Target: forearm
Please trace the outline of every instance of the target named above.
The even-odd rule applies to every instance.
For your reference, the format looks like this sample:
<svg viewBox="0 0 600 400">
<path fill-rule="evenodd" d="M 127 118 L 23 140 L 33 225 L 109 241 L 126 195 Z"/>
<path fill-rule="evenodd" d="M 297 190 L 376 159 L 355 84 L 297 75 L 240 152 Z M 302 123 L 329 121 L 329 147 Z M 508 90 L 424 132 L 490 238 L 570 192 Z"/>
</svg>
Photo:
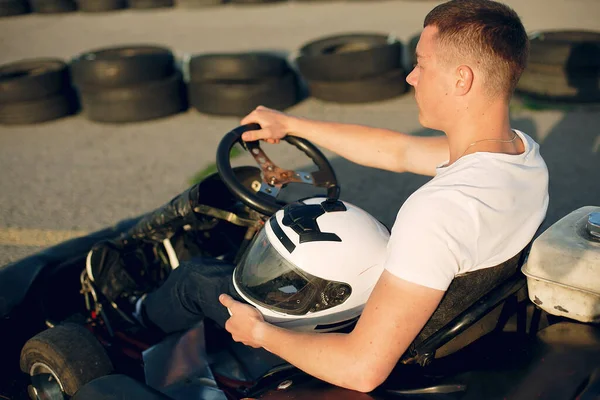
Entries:
<svg viewBox="0 0 600 400">
<path fill-rule="evenodd" d="M 366 391 L 370 390 L 368 377 L 366 375 L 369 370 L 361 356 L 359 349 L 355 349 L 350 336 L 346 334 L 332 333 L 322 334 L 298 332 L 287 330 L 268 324 L 264 323 L 260 331 L 260 344 L 267 350 L 279 356 L 305 372 L 322 380 L 338 386 L 354 390 Z"/>
<path fill-rule="evenodd" d="M 339 155 L 355 163 L 369 167 L 398 172 L 410 172 L 425 175 L 434 175 L 436 166 L 447 159 L 448 149 L 446 137 L 417 137 L 391 130 L 358 125 L 318 121 L 292 117 L 289 121 L 289 133 L 295 136 L 302 137 Z"/>
</svg>

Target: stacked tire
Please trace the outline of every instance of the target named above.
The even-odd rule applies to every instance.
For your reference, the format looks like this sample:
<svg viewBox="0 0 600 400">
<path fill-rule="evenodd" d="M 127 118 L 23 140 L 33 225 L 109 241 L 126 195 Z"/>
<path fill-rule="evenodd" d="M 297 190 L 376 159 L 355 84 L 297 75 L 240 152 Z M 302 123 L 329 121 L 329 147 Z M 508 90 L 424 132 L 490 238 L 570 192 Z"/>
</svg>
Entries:
<svg viewBox="0 0 600 400">
<path fill-rule="evenodd" d="M 28 59 L 0 66 L 0 123 L 8 125 L 31 124 L 54 120 L 74 113 L 77 109 L 76 97 L 71 86 L 67 65 L 60 59 Z"/>
<path fill-rule="evenodd" d="M 397 40 L 391 39 L 386 35 L 356 33 L 330 36 L 307 43 L 300 50 L 296 61 L 300 72 L 307 82 L 312 96 L 322 100 L 340 103 L 364 103 L 384 100 L 399 96 L 407 91 L 406 73 L 402 63 L 402 44 Z"/>
<path fill-rule="evenodd" d="M 586 31 L 547 31 L 545 32 L 536 32 L 530 36 L 531 51 L 528 65 L 523 73 L 517 86 L 517 93 L 533 99 L 563 102 L 582 103 L 596 102 L 600 101 L 600 32 Z"/>
<path fill-rule="evenodd" d="M 29 13 L 30 10 L 29 5 L 26 0 L 0 0 L 0 17 L 3 17 L 19 15 Z"/>
<path fill-rule="evenodd" d="M 98 122 L 117 123 L 135 122 L 156 119 L 175 114 L 187 109 L 185 86 L 180 72 L 176 67 L 173 53 L 168 49 L 162 47 L 145 45 L 105 48 L 84 53 L 74 59 L 71 64 L 72 80 L 80 95 L 83 114 L 90 120 Z"/>
<path fill-rule="evenodd" d="M 77 10 L 77 5 L 74 0 L 29 0 L 32 12 L 43 14 L 51 14 L 73 12 Z"/>
<path fill-rule="evenodd" d="M 283 110 L 297 103 L 299 99 L 298 82 L 297 74 L 290 67 L 286 59 L 278 55 L 267 53 L 240 53 L 238 54 L 211 54 L 197 55 L 190 58 L 189 63 L 189 78 L 188 89 L 190 105 L 202 113 L 217 115 L 242 116 L 247 114 L 260 105 L 279 110 Z"/>
</svg>

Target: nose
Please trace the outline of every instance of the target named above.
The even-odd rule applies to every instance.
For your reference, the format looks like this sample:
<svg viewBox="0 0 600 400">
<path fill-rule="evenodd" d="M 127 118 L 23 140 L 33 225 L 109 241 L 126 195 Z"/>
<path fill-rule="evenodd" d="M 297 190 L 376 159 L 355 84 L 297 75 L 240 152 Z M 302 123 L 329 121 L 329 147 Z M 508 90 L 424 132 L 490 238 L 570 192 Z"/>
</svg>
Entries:
<svg viewBox="0 0 600 400">
<path fill-rule="evenodd" d="M 415 87 L 416 87 L 417 81 L 417 68 L 415 67 L 409 74 L 406 78 L 407 83 L 412 86 Z"/>
</svg>

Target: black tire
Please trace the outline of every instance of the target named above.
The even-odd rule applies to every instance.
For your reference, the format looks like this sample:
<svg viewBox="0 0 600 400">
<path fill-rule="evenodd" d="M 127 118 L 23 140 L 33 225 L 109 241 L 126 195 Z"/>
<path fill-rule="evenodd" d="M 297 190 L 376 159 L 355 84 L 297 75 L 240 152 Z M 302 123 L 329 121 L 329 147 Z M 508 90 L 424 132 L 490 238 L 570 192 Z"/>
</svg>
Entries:
<svg viewBox="0 0 600 400">
<path fill-rule="evenodd" d="M 118 123 L 145 121 L 164 117 L 184 111 L 187 107 L 185 87 L 180 73 L 176 73 L 166 79 L 146 82 L 142 84 L 116 88 L 79 87 L 83 114 L 90 120 L 99 122 Z"/>
<path fill-rule="evenodd" d="M 11 102 L 24 102 L 47 97 L 52 95 L 61 91 L 66 87 L 70 86 L 70 82 L 67 65 L 62 60 L 56 59 L 28 59 L 7 64 L 0 66 L 0 103 Z"/>
<path fill-rule="evenodd" d="M 207 7 L 224 4 L 226 2 L 223 0 L 176 0 L 176 6 L 184 8 L 196 8 Z"/>
<path fill-rule="evenodd" d="M 523 95 L 537 99 L 566 102 L 583 103 L 596 102 L 600 102 L 600 68 L 592 68 L 566 69 L 558 65 L 547 65 L 529 64 L 523 73 L 517 85 L 516 92 Z"/>
<path fill-rule="evenodd" d="M 298 99 L 298 83 L 296 75 L 290 71 L 282 77 L 245 82 L 191 82 L 188 87 L 190 104 L 199 111 L 208 114 L 221 115 L 242 116 L 247 114 L 260 105 L 279 110 L 283 110 L 297 103 Z"/>
<path fill-rule="evenodd" d="M 173 74 L 175 70 L 174 55 L 168 48 L 146 45 L 135 45 L 133 46 L 115 47 L 98 49 L 83 53 L 74 59 L 71 64 L 71 73 L 73 82 L 77 86 L 90 86 L 111 88 L 139 84 L 150 81 L 163 79 Z"/>
<path fill-rule="evenodd" d="M 27 2 L 23 0 L 0 0 L 0 17 L 12 16 L 24 14 L 29 13 L 29 6 Z"/>
<path fill-rule="evenodd" d="M 77 10 L 77 6 L 73 0 L 29 0 L 32 12 L 44 14 L 64 13 L 68 12 L 72 12 Z"/>
<path fill-rule="evenodd" d="M 229 0 L 230 3 L 243 4 L 254 4 L 273 3 L 287 1 L 285 0 Z"/>
<path fill-rule="evenodd" d="M 53 371 L 61 382 L 64 392 L 72 397 L 82 386 L 96 378 L 110 374 L 113 370 L 112 364 L 103 347 L 91 333 L 82 326 L 70 323 L 66 323 L 41 332 L 26 342 L 21 352 L 20 367 L 24 373 L 30 374 L 36 363 L 43 363 Z"/>
<path fill-rule="evenodd" d="M 127 0 L 76 0 L 78 8 L 81 12 L 102 12 L 123 9 L 127 7 Z"/>
<path fill-rule="evenodd" d="M 136 9 L 150 9 L 157 8 L 174 7 L 174 0 L 129 0 L 129 8 Z"/>
<path fill-rule="evenodd" d="M 332 36 L 308 43 L 300 49 L 300 53 L 296 61 L 301 74 L 308 80 L 329 81 L 351 81 L 376 76 L 394 69 L 402 68 L 402 44 L 394 39 L 391 43 L 387 36 L 378 34 L 345 34 Z"/>
<path fill-rule="evenodd" d="M 530 40 L 531 48 L 529 62 L 535 64 L 544 64 L 569 66 L 572 68 L 586 68 L 591 67 L 600 68 L 600 32 L 586 31 L 542 31 L 532 34 Z"/>
<path fill-rule="evenodd" d="M 259 80 L 264 78 L 277 77 L 283 76 L 290 68 L 286 59 L 276 55 L 267 53 L 242 53 L 238 54 L 204 54 L 191 57 L 189 64 L 190 81 L 238 80 Z"/>
<path fill-rule="evenodd" d="M 308 81 L 309 88 L 312 96 L 322 100 L 340 103 L 361 103 L 379 101 L 396 97 L 408 91 L 408 85 L 406 81 L 406 72 L 402 69 L 397 69 L 381 75 L 362 80 L 338 82 Z"/>
<path fill-rule="evenodd" d="M 63 93 L 46 98 L 22 102 L 6 103 L 0 104 L 0 124 L 9 125 L 19 125 L 39 123 L 57 119 L 63 117 L 74 114 L 77 108 L 76 99 L 75 95 L 71 93 Z"/>
</svg>

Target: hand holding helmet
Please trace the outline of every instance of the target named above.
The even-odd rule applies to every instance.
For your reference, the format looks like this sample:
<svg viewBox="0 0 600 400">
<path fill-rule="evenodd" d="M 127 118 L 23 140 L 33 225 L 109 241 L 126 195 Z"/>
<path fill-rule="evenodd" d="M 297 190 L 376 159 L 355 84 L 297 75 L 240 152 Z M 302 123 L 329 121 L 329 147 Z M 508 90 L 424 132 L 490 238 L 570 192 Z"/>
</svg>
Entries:
<svg viewBox="0 0 600 400">
<path fill-rule="evenodd" d="M 226 294 L 220 294 L 219 300 L 228 310 L 231 318 L 226 321 L 225 329 L 231 333 L 234 340 L 255 348 L 261 348 L 260 340 L 262 336 L 261 331 L 261 327 L 264 323 L 264 319 L 261 313 L 255 308 L 249 305 L 241 303 L 235 300 L 230 296 Z"/>
</svg>

